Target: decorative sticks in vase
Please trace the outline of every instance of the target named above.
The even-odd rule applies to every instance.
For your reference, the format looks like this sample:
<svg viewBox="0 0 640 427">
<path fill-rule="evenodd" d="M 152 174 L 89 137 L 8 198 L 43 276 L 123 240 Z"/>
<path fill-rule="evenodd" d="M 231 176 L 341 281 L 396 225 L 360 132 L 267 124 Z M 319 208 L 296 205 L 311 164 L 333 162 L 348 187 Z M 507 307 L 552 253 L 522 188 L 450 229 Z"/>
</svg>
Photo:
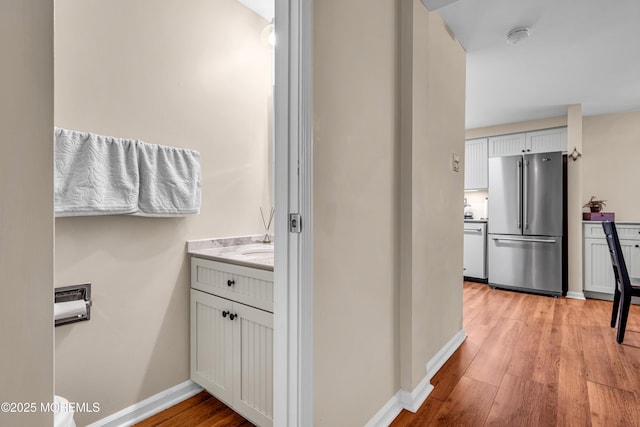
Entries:
<svg viewBox="0 0 640 427">
<path fill-rule="evenodd" d="M 268 220 L 266 220 L 263 211 L 262 207 L 260 207 L 260 210 L 265 232 L 262 242 L 263 243 L 267 244 L 272 243 L 270 233 L 269 235 L 269 230 L 271 226 L 274 215 L 275 209 L 274 207 L 271 208 Z"/>
</svg>

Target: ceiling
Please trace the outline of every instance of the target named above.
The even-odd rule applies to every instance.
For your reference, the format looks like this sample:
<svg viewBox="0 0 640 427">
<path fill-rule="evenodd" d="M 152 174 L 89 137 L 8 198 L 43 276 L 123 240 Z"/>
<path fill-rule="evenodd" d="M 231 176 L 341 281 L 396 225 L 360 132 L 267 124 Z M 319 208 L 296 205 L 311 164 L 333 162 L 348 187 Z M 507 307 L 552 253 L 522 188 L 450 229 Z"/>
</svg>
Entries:
<svg viewBox="0 0 640 427">
<path fill-rule="evenodd" d="M 467 52 L 466 105 L 466 129 L 565 115 L 569 104 L 581 104 L 585 116 L 640 109 L 640 0 L 422 0 L 429 9 L 438 11 Z M 273 0 L 239 0 L 269 21 L 273 18 Z M 530 37 L 515 45 L 506 44 L 506 33 L 518 26 L 530 26 Z"/>
<path fill-rule="evenodd" d="M 467 129 L 555 116 L 565 115 L 569 104 L 582 104 L 583 115 L 592 115 L 640 109 L 640 0 L 423 0 L 430 10 L 437 10 L 454 33 L 467 52 L 466 123 Z M 506 35 L 513 27 L 529 26 L 531 34 L 529 38 L 515 45 L 506 44 Z"/>
<path fill-rule="evenodd" d="M 274 19 L 274 8 L 275 0 L 240 0 L 238 1 L 270 22 Z"/>
</svg>

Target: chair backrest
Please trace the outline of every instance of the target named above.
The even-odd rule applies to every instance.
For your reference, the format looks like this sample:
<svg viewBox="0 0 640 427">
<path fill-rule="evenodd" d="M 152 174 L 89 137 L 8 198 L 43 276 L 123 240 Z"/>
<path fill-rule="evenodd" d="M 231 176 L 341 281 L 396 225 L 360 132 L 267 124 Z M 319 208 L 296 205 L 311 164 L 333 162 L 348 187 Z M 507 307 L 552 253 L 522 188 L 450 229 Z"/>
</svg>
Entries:
<svg viewBox="0 0 640 427">
<path fill-rule="evenodd" d="M 622 294 L 631 294 L 631 284 L 626 265 L 620 244 L 615 223 L 610 221 L 605 221 L 602 223 L 610 254 L 614 271 L 614 274 L 618 289 Z"/>
</svg>

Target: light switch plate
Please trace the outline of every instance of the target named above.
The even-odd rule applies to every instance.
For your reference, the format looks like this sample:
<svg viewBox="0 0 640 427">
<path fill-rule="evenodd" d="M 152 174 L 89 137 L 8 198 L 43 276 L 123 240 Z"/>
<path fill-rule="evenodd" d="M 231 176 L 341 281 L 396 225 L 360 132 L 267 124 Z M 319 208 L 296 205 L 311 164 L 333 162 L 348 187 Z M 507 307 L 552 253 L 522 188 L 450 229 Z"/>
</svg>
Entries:
<svg viewBox="0 0 640 427">
<path fill-rule="evenodd" d="M 452 170 L 455 172 L 459 172 L 460 167 L 460 163 L 459 156 L 455 153 L 453 153 L 452 156 Z"/>
</svg>

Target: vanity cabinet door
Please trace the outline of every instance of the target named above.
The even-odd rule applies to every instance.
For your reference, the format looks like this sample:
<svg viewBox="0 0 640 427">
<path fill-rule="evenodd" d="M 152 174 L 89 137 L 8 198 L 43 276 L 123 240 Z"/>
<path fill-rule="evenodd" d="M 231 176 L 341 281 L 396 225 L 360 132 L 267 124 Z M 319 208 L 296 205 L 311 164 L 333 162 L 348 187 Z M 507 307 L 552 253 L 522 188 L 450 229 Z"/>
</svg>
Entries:
<svg viewBox="0 0 640 427">
<path fill-rule="evenodd" d="M 260 427 L 271 427 L 273 423 L 273 314 L 265 311 L 196 290 L 191 289 L 191 379 L 250 421 Z"/>
<path fill-rule="evenodd" d="M 222 313 L 231 313 L 234 305 L 231 301 L 191 289 L 191 378 L 227 404 L 232 406 L 233 378 L 233 322 L 229 320 L 229 316 Z"/>
<path fill-rule="evenodd" d="M 235 409 L 250 420 L 260 426 L 264 427 L 273 425 L 273 314 L 241 304 L 234 304 L 234 312 L 238 317 L 233 320 L 234 334 L 233 352 L 234 368 L 234 375 L 233 404 Z"/>
</svg>

